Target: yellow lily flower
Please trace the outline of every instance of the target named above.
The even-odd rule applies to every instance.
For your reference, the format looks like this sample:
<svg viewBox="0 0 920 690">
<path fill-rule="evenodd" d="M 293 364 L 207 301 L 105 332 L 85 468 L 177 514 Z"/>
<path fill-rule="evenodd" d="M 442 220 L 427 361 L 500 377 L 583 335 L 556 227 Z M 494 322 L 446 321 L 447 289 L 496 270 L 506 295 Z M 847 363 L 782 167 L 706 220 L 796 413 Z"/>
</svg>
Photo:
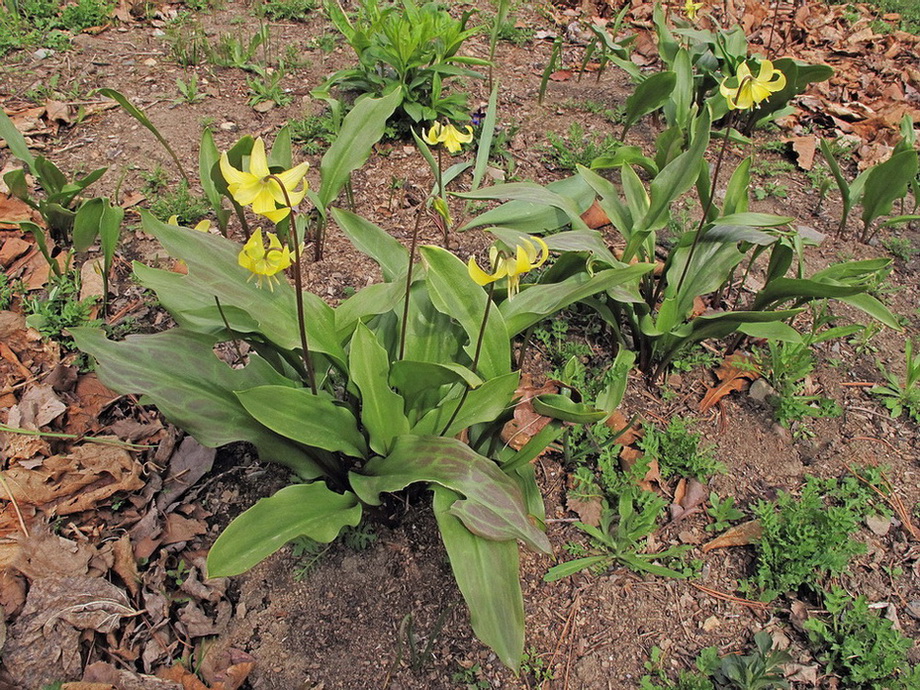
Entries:
<svg viewBox="0 0 920 690">
<path fill-rule="evenodd" d="M 521 276 L 533 269 L 542 265 L 548 257 L 549 252 L 548 247 L 544 240 L 536 235 L 530 238 L 522 238 L 522 243 L 517 245 L 513 257 L 500 250 L 494 245 L 490 248 L 489 257 L 493 274 L 487 273 L 479 266 L 474 257 L 470 257 L 468 264 L 469 276 L 482 287 L 503 278 L 507 278 L 508 299 L 519 293 Z"/>
<path fill-rule="evenodd" d="M 268 241 L 268 247 L 266 248 L 263 240 L 261 228 L 256 228 L 238 256 L 238 263 L 258 277 L 259 287 L 266 278 L 269 286 L 273 290 L 273 281 L 277 282 L 275 274 L 286 269 L 292 265 L 292 256 L 290 250 L 283 246 L 275 233 L 266 233 Z"/>
<path fill-rule="evenodd" d="M 423 134 L 423 140 L 430 145 L 436 145 L 441 142 L 450 153 L 455 153 L 461 150 L 463 144 L 472 142 L 473 136 L 473 132 L 472 127 L 466 125 L 466 133 L 461 132 L 451 124 L 442 125 L 438 122 L 434 122 L 428 132 Z"/>
<path fill-rule="evenodd" d="M 303 180 L 309 165 L 305 162 L 289 170 L 271 176 L 266 157 L 264 141 L 260 137 L 255 140 L 250 156 L 248 172 L 237 170 L 232 166 L 226 153 L 221 154 L 220 168 L 224 178 L 228 184 L 228 190 L 238 204 L 242 206 L 252 205 L 253 212 L 264 216 L 277 223 L 284 219 L 290 213 L 289 200 L 292 207 L 298 205 L 306 194 L 307 182 L 297 191 L 296 186 Z"/>
<path fill-rule="evenodd" d="M 727 78 L 720 84 L 720 92 L 726 99 L 729 109 L 747 110 L 769 98 L 771 94 L 782 90 L 786 84 L 786 78 L 783 72 L 773 67 L 773 63 L 769 60 L 761 60 L 759 74 L 754 77 L 746 61 L 739 68 L 736 76 Z"/>
<path fill-rule="evenodd" d="M 705 3 L 701 2 L 693 2 L 693 0 L 685 0 L 684 11 L 688 18 L 692 21 L 697 19 L 698 11 L 704 7 Z"/>
<path fill-rule="evenodd" d="M 193 229 L 197 231 L 204 232 L 208 232 L 211 228 L 211 221 L 208 219 L 203 219 L 196 224 Z M 179 225 L 178 216 L 174 214 L 175 215 L 170 216 L 167 222 L 170 225 Z"/>
</svg>

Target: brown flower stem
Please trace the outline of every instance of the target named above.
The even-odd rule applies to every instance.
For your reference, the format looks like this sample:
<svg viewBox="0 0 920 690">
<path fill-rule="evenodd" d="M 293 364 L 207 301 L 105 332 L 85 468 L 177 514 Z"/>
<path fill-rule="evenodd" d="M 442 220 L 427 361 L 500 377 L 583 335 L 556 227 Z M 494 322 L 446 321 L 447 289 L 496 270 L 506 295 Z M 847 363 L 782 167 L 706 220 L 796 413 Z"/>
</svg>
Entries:
<svg viewBox="0 0 920 690">
<path fill-rule="evenodd" d="M 407 272 L 405 293 L 400 334 L 400 344 L 398 360 L 404 359 L 406 341 L 407 323 L 409 309 L 410 295 L 418 233 L 422 214 L 422 205 L 420 204 L 416 211 L 416 218 L 411 240 L 409 262 Z"/>
<path fill-rule="evenodd" d="M 220 302 L 219 296 L 215 295 L 214 298 L 217 308 L 225 327 L 230 335 L 233 336 L 234 332 L 230 325 Z M 238 362 L 243 362 L 244 358 L 237 340 L 234 338 L 232 341 L 237 357 Z"/>
<path fill-rule="evenodd" d="M 300 262 L 301 261 L 300 242 L 297 235 L 296 220 L 296 212 L 291 203 L 289 194 L 281 180 L 275 175 L 268 175 L 268 178 L 274 180 L 281 189 L 290 212 L 288 217 L 290 230 L 290 236 L 294 246 L 295 260 L 293 266 L 293 273 L 295 285 L 295 297 L 300 338 L 303 358 L 307 373 L 308 383 L 313 394 L 317 395 L 318 391 L 316 381 L 315 371 L 309 347 L 305 323 L 305 318 L 303 300 L 303 281 Z"/>
<path fill-rule="evenodd" d="M 772 54 L 772 43 L 779 12 L 780 0 L 774 0 L 774 9 L 772 17 L 769 36 L 765 47 L 769 55 Z"/>
<path fill-rule="evenodd" d="M 483 343 L 485 331 L 493 299 L 495 284 L 493 281 L 489 286 L 486 305 L 484 311 L 471 368 L 471 370 L 475 373 L 477 369 Z M 458 416 L 468 396 L 470 389 L 469 383 L 465 383 L 463 393 L 458 404 L 446 425 L 440 435 L 444 435 Z"/>
</svg>

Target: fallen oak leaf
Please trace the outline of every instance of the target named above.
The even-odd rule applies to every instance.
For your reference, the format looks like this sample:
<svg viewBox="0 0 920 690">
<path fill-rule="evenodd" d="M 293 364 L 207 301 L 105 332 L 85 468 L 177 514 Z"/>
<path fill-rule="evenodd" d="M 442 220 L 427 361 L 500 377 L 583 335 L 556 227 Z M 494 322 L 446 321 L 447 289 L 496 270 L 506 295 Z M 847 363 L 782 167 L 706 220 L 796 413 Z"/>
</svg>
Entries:
<svg viewBox="0 0 920 690">
<path fill-rule="evenodd" d="M 539 387 L 532 385 L 532 377 L 528 374 L 524 374 L 514 396 L 519 399 L 515 406 L 512 419 L 506 423 L 501 432 L 501 440 L 515 450 L 520 450 L 538 433 L 551 422 L 551 418 L 541 415 L 535 411 L 531 402 L 534 397 L 544 394 L 553 394 L 558 392 L 558 388 L 554 382 L 550 381 Z"/>
<path fill-rule="evenodd" d="M 745 354 L 734 354 L 725 359 L 721 365 L 714 372 L 720 383 L 708 390 L 700 404 L 700 412 L 706 412 L 723 398 L 732 392 L 741 390 L 750 382 L 760 377 L 752 357 Z"/>
<path fill-rule="evenodd" d="M 759 520 L 755 519 L 738 525 L 729 529 L 721 535 L 703 545 L 702 550 L 704 553 L 717 548 L 724 548 L 734 546 L 743 546 L 756 543 L 763 536 L 763 531 L 762 526 Z"/>
<path fill-rule="evenodd" d="M 675 489 L 673 501 L 669 507 L 672 521 L 673 523 L 700 511 L 700 507 L 708 498 L 706 486 L 694 478 L 687 480 L 682 478 Z"/>
</svg>

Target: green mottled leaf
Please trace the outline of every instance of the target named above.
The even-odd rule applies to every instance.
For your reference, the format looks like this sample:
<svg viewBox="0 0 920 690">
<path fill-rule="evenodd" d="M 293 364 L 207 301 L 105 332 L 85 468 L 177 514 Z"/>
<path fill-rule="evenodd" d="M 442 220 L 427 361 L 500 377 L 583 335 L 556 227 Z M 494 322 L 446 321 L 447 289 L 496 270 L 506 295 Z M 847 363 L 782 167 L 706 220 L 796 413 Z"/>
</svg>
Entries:
<svg viewBox="0 0 920 690">
<path fill-rule="evenodd" d="M 394 438 L 409 432 L 409 423 L 404 413 L 405 403 L 404 398 L 389 387 L 390 362 L 387 352 L 376 340 L 373 333 L 365 326 L 359 322 L 352 339 L 349 357 L 349 372 L 353 383 L 357 386 L 361 396 L 361 420 L 369 435 L 371 448 L 375 452 L 385 456 L 390 450 Z"/>
<path fill-rule="evenodd" d="M 352 487 L 361 500 L 372 505 L 379 505 L 381 493 L 398 491 L 416 482 L 434 482 L 466 497 L 451 506 L 450 513 L 459 518 L 469 530 L 482 537 L 499 541 L 520 539 L 536 550 L 548 553 L 552 550 L 545 534 L 531 524 L 528 518 L 523 496 L 516 482 L 502 471 L 494 462 L 476 453 L 465 444 L 454 438 L 406 435 L 398 438 L 389 457 L 374 457 L 359 473 L 349 473 Z"/>
<path fill-rule="evenodd" d="M 240 369 L 231 368 L 214 354 L 213 348 L 217 340 L 210 336 L 177 329 L 154 335 L 130 335 L 122 342 L 108 341 L 100 330 L 89 328 L 71 328 L 70 332 L 79 348 L 97 358 L 97 372 L 101 381 L 114 390 L 126 394 L 143 394 L 148 402 L 152 402 L 169 421 L 187 431 L 205 446 L 214 447 L 237 441 L 247 441 L 256 445 L 262 458 L 286 464 L 308 479 L 323 473 L 303 448 L 259 423 L 240 404 L 234 391 L 268 384 L 275 388 L 293 385 L 258 356 L 250 355 L 249 365 Z"/>
<path fill-rule="evenodd" d="M 236 395 L 245 409 L 253 418 L 282 436 L 307 446 L 360 458 L 367 457 L 367 446 L 354 415 L 347 408 L 335 404 L 330 398 L 314 394 L 308 389 L 274 385 L 268 385 L 237 390 Z"/>
<path fill-rule="evenodd" d="M 333 492 L 322 481 L 285 487 L 270 497 L 261 499 L 229 524 L 210 549 L 207 561 L 208 577 L 228 577 L 243 573 L 274 553 L 292 539 L 306 537 L 318 542 L 327 543 L 334 540 L 344 526 L 355 526 L 361 521 L 362 509 L 353 493 L 340 494 Z"/>
<path fill-rule="evenodd" d="M 513 670 L 519 669 L 524 646 L 524 609 L 519 577 L 519 562 L 518 547 L 515 541 L 495 541 L 482 538 L 470 532 L 452 512 L 452 507 L 460 498 L 456 493 L 442 487 L 434 486 L 434 512 L 456 581 L 470 611 L 471 625 L 477 637 L 492 649 L 503 663 Z"/>
</svg>

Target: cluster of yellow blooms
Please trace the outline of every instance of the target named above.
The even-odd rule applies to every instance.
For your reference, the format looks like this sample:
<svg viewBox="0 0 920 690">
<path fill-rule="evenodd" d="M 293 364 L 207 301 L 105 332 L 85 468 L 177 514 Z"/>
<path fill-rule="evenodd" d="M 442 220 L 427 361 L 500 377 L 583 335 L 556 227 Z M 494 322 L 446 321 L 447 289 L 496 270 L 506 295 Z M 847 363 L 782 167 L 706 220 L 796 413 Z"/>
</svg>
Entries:
<svg viewBox="0 0 920 690">
<path fill-rule="evenodd" d="M 309 165 L 303 162 L 292 169 L 273 174 L 269 171 L 263 138 L 257 138 L 253 144 L 247 172 L 232 167 L 226 152 L 221 156 L 220 167 L 230 193 L 238 204 L 251 207 L 253 212 L 277 223 L 284 219 L 305 197 L 307 191 L 306 174 Z M 509 299 L 519 292 L 521 276 L 544 263 L 548 256 L 548 247 L 540 237 L 522 240 L 510 255 L 494 246 L 490 250 L 491 274 L 484 271 L 471 257 L 468 264 L 469 274 L 476 283 L 483 286 L 506 278 Z M 774 67 L 770 60 L 761 60 L 758 75 L 754 76 L 746 61 L 740 65 L 735 76 L 727 78 L 719 86 L 730 110 L 748 110 L 786 87 L 786 76 Z M 264 239 L 260 228 L 256 228 L 239 255 L 239 264 L 258 276 L 260 283 L 266 278 L 270 287 L 276 274 L 292 265 L 292 251 L 283 246 L 275 233 L 267 232 Z M 451 154 L 461 150 L 462 145 L 473 140 L 473 130 L 468 125 L 464 133 L 452 125 L 434 122 L 422 138 L 430 145 L 442 144 Z M 703 3 L 686 0 L 685 11 L 691 19 L 695 18 Z M 195 229 L 206 231 L 211 227 L 209 221 L 201 221 Z M 175 223 L 177 218 L 171 217 L 169 223 Z"/>
</svg>

